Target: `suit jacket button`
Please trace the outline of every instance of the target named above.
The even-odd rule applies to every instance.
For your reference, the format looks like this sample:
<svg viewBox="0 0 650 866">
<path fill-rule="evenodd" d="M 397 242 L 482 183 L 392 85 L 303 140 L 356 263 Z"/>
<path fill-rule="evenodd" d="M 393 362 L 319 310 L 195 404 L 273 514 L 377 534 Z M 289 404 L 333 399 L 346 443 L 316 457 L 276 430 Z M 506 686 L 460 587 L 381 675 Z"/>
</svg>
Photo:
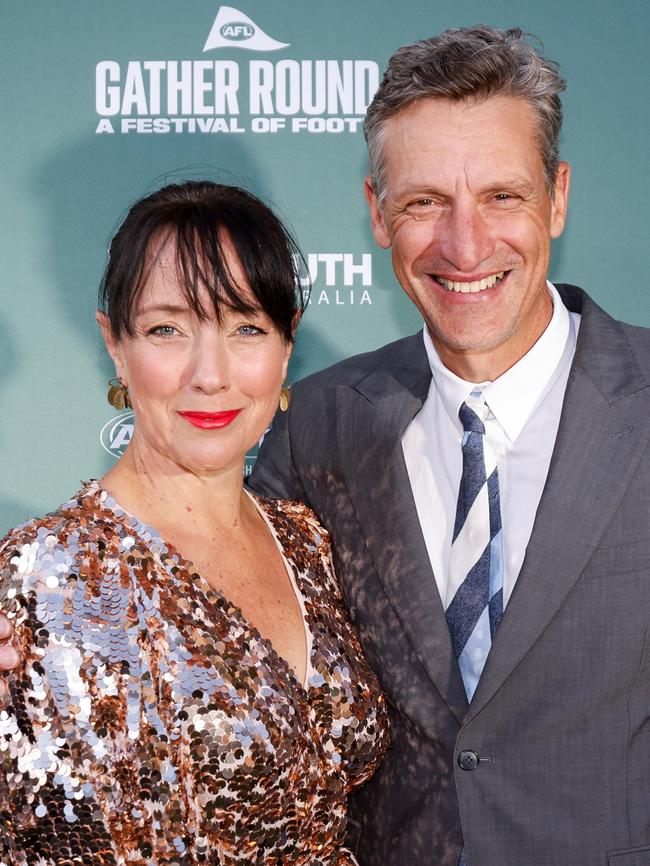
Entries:
<svg viewBox="0 0 650 866">
<path fill-rule="evenodd" d="M 458 756 L 457 761 L 460 768 L 466 771 L 473 771 L 478 767 L 479 761 L 479 757 L 477 753 L 471 750 L 463 750 Z"/>
</svg>

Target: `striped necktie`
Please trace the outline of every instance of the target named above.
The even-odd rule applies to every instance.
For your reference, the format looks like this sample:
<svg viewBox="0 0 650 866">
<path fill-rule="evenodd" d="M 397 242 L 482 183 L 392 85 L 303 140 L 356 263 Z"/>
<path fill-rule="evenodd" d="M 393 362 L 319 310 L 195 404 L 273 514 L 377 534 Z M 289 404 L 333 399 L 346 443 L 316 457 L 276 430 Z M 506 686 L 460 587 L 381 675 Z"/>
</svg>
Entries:
<svg viewBox="0 0 650 866">
<path fill-rule="evenodd" d="M 446 602 L 446 614 L 454 650 L 460 669 L 468 699 L 472 699 L 503 612 L 503 592 L 502 534 L 498 477 L 495 452 L 485 434 L 484 422 L 491 412 L 479 392 L 474 391 L 460 407 L 459 417 L 463 426 L 462 450 L 463 462 L 451 550 Z"/>
</svg>

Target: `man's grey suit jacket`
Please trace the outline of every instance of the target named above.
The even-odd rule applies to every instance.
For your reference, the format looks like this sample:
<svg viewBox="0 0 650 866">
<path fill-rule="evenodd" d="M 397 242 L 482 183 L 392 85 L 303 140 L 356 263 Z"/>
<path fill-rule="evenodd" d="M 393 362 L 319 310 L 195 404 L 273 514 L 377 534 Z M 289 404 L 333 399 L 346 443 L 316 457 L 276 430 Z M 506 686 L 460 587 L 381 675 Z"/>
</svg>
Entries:
<svg viewBox="0 0 650 866">
<path fill-rule="evenodd" d="M 392 706 L 392 748 L 374 779 L 352 799 L 352 814 L 360 823 L 358 857 L 363 866 L 456 866 L 462 835 L 471 866 L 650 866 L 650 347 L 650 331 L 616 322 L 576 287 L 559 286 L 565 305 L 583 316 L 552 461 L 525 560 L 471 705 L 467 705 L 443 610 L 421 532 L 402 453 L 400 437 L 426 398 L 431 376 L 420 334 L 343 362 L 296 384 L 289 413 L 280 415 L 262 448 L 251 486 L 266 495 L 301 499 L 311 505 L 333 537 L 336 570 L 368 657 L 378 674 Z M 480 756 L 475 770 L 461 770 L 457 756 L 466 749 Z"/>
</svg>

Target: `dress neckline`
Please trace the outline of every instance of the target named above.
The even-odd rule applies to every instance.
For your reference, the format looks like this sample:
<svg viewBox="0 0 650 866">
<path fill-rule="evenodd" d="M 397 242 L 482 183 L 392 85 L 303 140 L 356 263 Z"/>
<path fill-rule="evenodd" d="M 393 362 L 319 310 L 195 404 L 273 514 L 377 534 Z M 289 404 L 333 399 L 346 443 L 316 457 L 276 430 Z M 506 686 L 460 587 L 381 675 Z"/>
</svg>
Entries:
<svg viewBox="0 0 650 866">
<path fill-rule="evenodd" d="M 286 670 L 291 680 L 305 693 L 309 691 L 311 679 L 317 672 L 313 665 L 313 633 L 309 623 L 309 615 L 304 602 L 304 597 L 300 590 L 298 574 L 291 560 L 286 556 L 271 517 L 263 505 L 263 500 L 244 488 L 244 492 L 249 498 L 267 527 L 283 563 L 301 613 L 301 620 L 303 625 L 306 660 L 304 681 L 300 679 L 291 664 L 279 653 L 270 639 L 264 636 L 252 622 L 245 616 L 240 607 L 231 601 L 225 593 L 210 583 L 200 572 L 189 559 L 183 556 L 173 543 L 167 541 L 154 526 L 145 522 L 122 506 L 101 484 L 98 479 L 92 479 L 82 485 L 82 495 L 94 495 L 103 508 L 111 512 L 115 519 L 122 524 L 127 532 L 138 536 L 145 545 L 150 546 L 151 542 L 145 540 L 145 534 L 150 536 L 153 543 L 166 551 L 174 562 L 201 584 L 201 592 L 208 598 L 213 595 L 232 608 L 244 626 L 255 639 L 268 647 L 271 653 Z M 171 566 L 161 556 L 161 563 L 169 575 Z"/>
</svg>

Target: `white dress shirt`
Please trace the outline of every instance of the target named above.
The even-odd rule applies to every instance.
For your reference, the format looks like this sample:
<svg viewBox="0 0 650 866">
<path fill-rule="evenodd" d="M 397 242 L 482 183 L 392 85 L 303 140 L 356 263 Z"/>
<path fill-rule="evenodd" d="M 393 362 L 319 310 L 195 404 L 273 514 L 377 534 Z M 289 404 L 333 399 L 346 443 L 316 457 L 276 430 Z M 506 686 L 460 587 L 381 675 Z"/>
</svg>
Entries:
<svg viewBox="0 0 650 866">
<path fill-rule="evenodd" d="M 462 466 L 460 407 L 474 389 L 479 388 L 492 414 L 485 423 L 486 434 L 497 453 L 504 550 L 503 605 L 507 604 L 520 571 L 547 475 L 557 433 L 566 385 L 575 349 L 580 316 L 567 311 L 552 283 L 547 284 L 554 304 L 550 324 L 527 354 L 494 382 L 472 383 L 458 377 L 443 365 L 425 326 L 423 336 L 432 374 L 430 389 L 422 408 L 407 428 L 402 438 L 403 451 L 420 523 L 441 599 L 446 598 L 449 558 Z"/>
</svg>

